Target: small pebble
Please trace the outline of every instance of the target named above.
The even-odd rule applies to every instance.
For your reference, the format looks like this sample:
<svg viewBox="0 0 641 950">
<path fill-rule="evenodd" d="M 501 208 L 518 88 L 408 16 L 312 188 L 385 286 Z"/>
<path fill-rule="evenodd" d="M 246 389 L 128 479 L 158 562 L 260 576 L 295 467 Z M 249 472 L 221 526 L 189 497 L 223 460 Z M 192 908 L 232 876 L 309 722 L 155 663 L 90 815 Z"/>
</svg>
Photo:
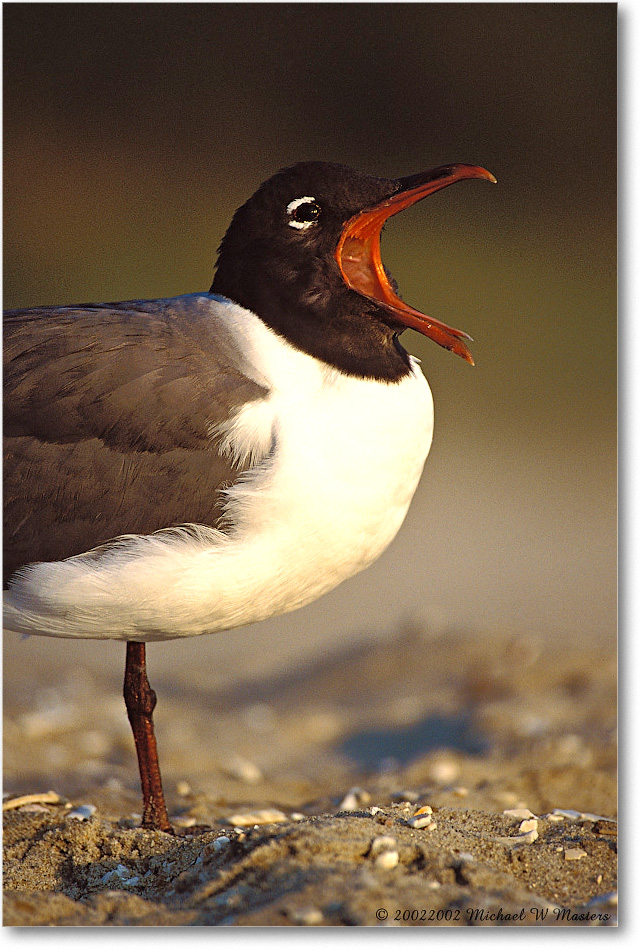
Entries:
<svg viewBox="0 0 641 950">
<path fill-rule="evenodd" d="M 313 907 L 295 908 L 289 912 L 290 919 L 296 924 L 304 926 L 317 926 L 323 923 L 323 915 L 320 909 Z"/>
<path fill-rule="evenodd" d="M 612 837 L 616 837 L 618 833 L 617 828 L 617 822 L 611 818 L 607 820 L 603 819 L 593 823 L 593 830 L 595 834 L 608 836 Z"/>
<path fill-rule="evenodd" d="M 434 830 L 437 826 L 435 821 L 431 817 L 426 815 L 427 816 L 413 817 L 407 820 L 407 824 L 411 827 L 418 829 Z"/>
<path fill-rule="evenodd" d="M 389 850 L 390 851 L 384 851 L 376 856 L 374 863 L 378 867 L 388 869 L 394 869 L 398 864 L 399 860 L 399 856 L 398 852 Z"/>
<path fill-rule="evenodd" d="M 179 796 L 184 797 L 190 795 L 192 791 L 191 787 L 188 782 L 184 780 L 179 780 L 176 785 L 176 791 Z"/>
<path fill-rule="evenodd" d="M 86 820 L 92 816 L 96 811 L 96 806 L 91 804 L 82 804 L 84 805 L 77 806 L 67 813 L 66 817 L 77 820 L 82 821 Z"/>
<path fill-rule="evenodd" d="M 225 770 L 231 776 L 249 784 L 256 784 L 262 780 L 263 776 L 261 771 L 254 763 L 239 756 L 235 756 L 226 766 Z"/>
<path fill-rule="evenodd" d="M 112 776 L 106 780 L 105 784 L 105 788 L 116 792 L 120 792 L 124 791 L 125 787 L 124 783 L 119 779 Z"/>
<path fill-rule="evenodd" d="M 547 817 L 559 816 L 561 818 L 566 818 L 572 820 L 608 821 L 615 822 L 615 819 L 608 818 L 605 816 L 598 815 L 591 813 L 580 812 L 572 809 L 554 809 L 552 813 L 553 814 Z"/>
<path fill-rule="evenodd" d="M 424 805 L 416 810 L 415 815 L 433 814 L 433 808 L 429 805 Z"/>
<path fill-rule="evenodd" d="M 518 795 L 510 790 L 505 790 L 497 792 L 496 797 L 498 800 L 510 807 L 525 807 L 524 803 L 519 803 Z"/>
<path fill-rule="evenodd" d="M 463 798 L 469 796 L 469 788 L 462 786 L 457 786 L 452 789 L 452 794 L 458 797 Z"/>
<path fill-rule="evenodd" d="M 428 830 L 432 830 L 437 826 L 433 819 L 433 811 L 431 805 L 425 805 L 417 810 L 413 816 L 407 820 L 407 824 L 411 827 L 418 829 L 426 828 Z"/>
<path fill-rule="evenodd" d="M 405 801 L 415 803 L 419 800 L 420 796 L 418 792 L 411 790 L 406 790 L 400 793 L 400 797 Z"/>
<path fill-rule="evenodd" d="M 5 811 L 23 807 L 29 804 L 65 804 L 66 800 L 54 791 L 39 793 L 34 793 L 20 796 L 3 801 L 2 810 Z"/>
<path fill-rule="evenodd" d="M 339 811 L 355 811 L 360 807 L 369 803 L 370 797 L 367 791 L 359 787 L 352 787 L 339 805 Z"/>
<path fill-rule="evenodd" d="M 291 812 L 290 815 L 291 820 L 297 821 L 301 821 L 308 817 L 304 814 L 299 812 Z"/>
<path fill-rule="evenodd" d="M 248 827 L 256 825 L 284 822 L 288 821 L 287 816 L 281 811 L 274 809 L 267 809 L 246 813 L 236 814 L 229 817 L 227 821 L 235 827 Z"/>
<path fill-rule="evenodd" d="M 587 852 L 582 849 L 578 848 L 571 848 L 569 849 L 565 849 L 564 855 L 565 861 L 574 860 L 579 860 L 582 858 L 587 856 Z"/>
<path fill-rule="evenodd" d="M 498 836 L 493 839 L 500 843 L 511 847 L 515 847 L 533 843 L 538 837 L 538 823 L 537 819 L 527 819 L 522 821 L 519 827 L 519 834 L 515 836 Z"/>
<path fill-rule="evenodd" d="M 116 878 L 121 882 L 129 885 L 132 883 L 137 883 L 139 879 L 138 877 L 133 878 L 131 870 L 119 863 L 116 868 L 108 872 L 102 877 L 101 881 L 102 885 L 111 882 Z"/>
<path fill-rule="evenodd" d="M 383 835 L 377 837 L 372 840 L 370 848 L 370 854 L 373 859 L 382 853 L 388 851 L 395 851 L 397 847 L 397 841 L 393 836 L 387 835 Z"/>
<path fill-rule="evenodd" d="M 203 860 L 211 858 L 213 854 L 217 854 L 223 851 L 230 839 L 226 836 L 220 836 L 222 837 L 209 842 L 204 846 L 200 855 L 196 863 L 202 863 Z"/>
<path fill-rule="evenodd" d="M 537 817 L 527 808 L 515 808 L 513 809 L 507 809 L 503 811 L 503 814 L 509 817 L 520 819 L 533 819 Z"/>
<path fill-rule="evenodd" d="M 458 775 L 460 771 L 460 764 L 454 759 L 445 757 L 435 762 L 434 762 L 430 769 L 430 777 L 437 783 L 446 785 L 452 783 Z"/>
<path fill-rule="evenodd" d="M 459 860 L 463 863 L 475 863 L 476 859 L 472 853 L 468 852 L 459 852 L 458 856 Z"/>
<path fill-rule="evenodd" d="M 170 820 L 172 824 L 178 827 L 187 828 L 195 826 L 198 822 L 196 818 L 192 816 L 184 816 L 171 816 Z"/>
</svg>

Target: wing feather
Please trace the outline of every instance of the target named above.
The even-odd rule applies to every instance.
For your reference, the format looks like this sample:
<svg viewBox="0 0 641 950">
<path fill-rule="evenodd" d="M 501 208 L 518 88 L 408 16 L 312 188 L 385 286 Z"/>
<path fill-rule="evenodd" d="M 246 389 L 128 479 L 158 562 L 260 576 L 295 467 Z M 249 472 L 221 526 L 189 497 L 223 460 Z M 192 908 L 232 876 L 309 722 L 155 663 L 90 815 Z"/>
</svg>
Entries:
<svg viewBox="0 0 641 950">
<path fill-rule="evenodd" d="M 237 341 L 220 316 L 225 306 L 208 295 L 191 295 L 172 299 L 11 311 L 5 316 L 4 436 L 4 540 L 5 578 L 24 563 L 70 557 L 124 533 L 147 533 L 181 523 L 216 524 L 223 506 L 219 489 L 232 483 L 240 474 L 212 436 L 245 403 L 266 398 L 268 391 L 246 367 Z"/>
</svg>

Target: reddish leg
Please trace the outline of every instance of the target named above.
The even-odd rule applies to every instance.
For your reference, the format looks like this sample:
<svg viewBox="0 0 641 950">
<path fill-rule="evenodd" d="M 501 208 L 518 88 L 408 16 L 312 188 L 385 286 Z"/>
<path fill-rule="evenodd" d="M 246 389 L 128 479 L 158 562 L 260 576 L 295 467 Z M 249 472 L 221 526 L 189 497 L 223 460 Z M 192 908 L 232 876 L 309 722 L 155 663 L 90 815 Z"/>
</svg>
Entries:
<svg viewBox="0 0 641 950">
<path fill-rule="evenodd" d="M 128 717 L 132 728 L 138 759 L 143 798 L 143 809 L 142 828 L 173 833 L 169 820 L 164 799 L 152 716 L 156 703 L 156 695 L 147 680 L 145 643 L 127 641 L 127 648 L 124 684 L 124 696 Z"/>
</svg>

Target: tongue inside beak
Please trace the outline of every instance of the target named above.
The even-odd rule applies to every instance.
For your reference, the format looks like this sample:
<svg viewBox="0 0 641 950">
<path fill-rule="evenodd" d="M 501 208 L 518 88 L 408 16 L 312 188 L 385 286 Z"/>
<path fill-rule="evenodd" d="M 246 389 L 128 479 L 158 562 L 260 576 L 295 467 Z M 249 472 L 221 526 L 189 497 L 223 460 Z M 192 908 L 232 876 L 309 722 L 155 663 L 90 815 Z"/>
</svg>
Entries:
<svg viewBox="0 0 641 950">
<path fill-rule="evenodd" d="M 400 180 L 398 191 L 380 204 L 358 214 L 347 222 L 335 251 L 335 257 L 347 286 L 383 306 L 401 323 L 420 332 L 442 346 L 461 356 L 473 365 L 474 361 L 464 339 L 472 340 L 467 334 L 419 312 L 402 301 L 395 292 L 386 273 L 381 259 L 380 238 L 382 227 L 387 219 L 431 194 L 455 182 L 468 178 L 476 178 L 496 182 L 495 177 L 485 169 L 474 165 L 455 164 L 440 167 Z"/>
</svg>

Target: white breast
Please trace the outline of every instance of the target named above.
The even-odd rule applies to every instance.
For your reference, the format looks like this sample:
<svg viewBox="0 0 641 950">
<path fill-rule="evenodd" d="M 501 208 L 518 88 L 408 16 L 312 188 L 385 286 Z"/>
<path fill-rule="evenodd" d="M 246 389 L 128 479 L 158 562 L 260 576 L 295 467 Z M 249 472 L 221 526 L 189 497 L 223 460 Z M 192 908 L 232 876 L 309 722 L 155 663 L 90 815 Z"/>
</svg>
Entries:
<svg viewBox="0 0 641 950">
<path fill-rule="evenodd" d="M 5 625 L 14 630 L 52 636 L 153 640 L 195 635 L 231 628 L 291 610 L 317 598 L 376 559 L 396 535 L 416 489 L 432 438 L 433 410 L 430 389 L 415 361 L 412 374 L 396 385 L 347 377 L 291 347 L 247 311 L 227 305 L 225 319 L 230 319 L 256 371 L 256 381 L 269 386 L 269 399 L 247 405 L 222 432 L 226 451 L 245 462 L 253 456 L 254 466 L 228 493 L 225 534 L 205 526 L 131 539 L 110 555 L 74 558 L 31 568 L 5 602 Z"/>
</svg>

